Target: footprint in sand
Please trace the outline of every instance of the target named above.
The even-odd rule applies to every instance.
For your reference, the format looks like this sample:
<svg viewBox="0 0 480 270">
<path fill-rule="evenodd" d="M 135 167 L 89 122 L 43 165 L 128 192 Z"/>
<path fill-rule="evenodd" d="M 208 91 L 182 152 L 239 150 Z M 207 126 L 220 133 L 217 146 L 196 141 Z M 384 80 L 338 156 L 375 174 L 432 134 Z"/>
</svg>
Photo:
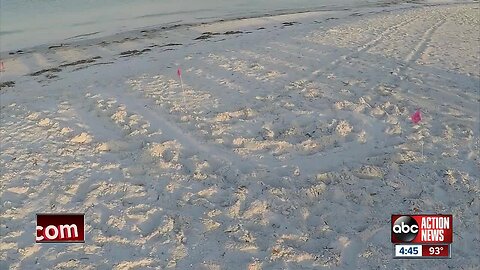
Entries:
<svg viewBox="0 0 480 270">
<path fill-rule="evenodd" d="M 43 119 L 42 120 L 38 122 L 38 125 L 42 127 L 48 127 L 54 124 L 53 123 L 49 118 L 45 118 Z"/>
<path fill-rule="evenodd" d="M 91 142 L 93 138 L 92 137 L 92 136 L 87 133 L 84 132 L 76 136 L 70 140 L 71 142 L 81 144 L 87 144 Z"/>
</svg>

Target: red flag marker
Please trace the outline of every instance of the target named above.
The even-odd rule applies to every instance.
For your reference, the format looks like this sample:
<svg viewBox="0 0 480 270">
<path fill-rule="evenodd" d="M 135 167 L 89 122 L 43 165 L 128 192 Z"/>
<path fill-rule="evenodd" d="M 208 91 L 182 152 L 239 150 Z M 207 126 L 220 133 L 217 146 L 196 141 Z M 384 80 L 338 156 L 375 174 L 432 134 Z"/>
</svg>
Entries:
<svg viewBox="0 0 480 270">
<path fill-rule="evenodd" d="M 411 118 L 412 122 L 416 124 L 420 122 L 421 120 L 421 114 L 420 109 L 417 109 L 415 113 L 413 114 L 412 114 Z"/>
<path fill-rule="evenodd" d="M 177 74 L 180 78 L 181 76 L 181 70 L 179 67 L 177 70 Z"/>
<path fill-rule="evenodd" d="M 2 60 L 0 63 L 0 70 L 1 72 L 5 71 L 4 64 Z"/>
</svg>

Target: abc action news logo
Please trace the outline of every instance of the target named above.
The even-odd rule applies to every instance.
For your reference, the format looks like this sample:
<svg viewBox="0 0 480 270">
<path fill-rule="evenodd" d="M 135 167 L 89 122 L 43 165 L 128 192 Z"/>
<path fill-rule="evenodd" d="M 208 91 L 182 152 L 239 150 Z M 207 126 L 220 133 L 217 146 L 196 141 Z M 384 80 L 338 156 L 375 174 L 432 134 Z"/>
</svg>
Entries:
<svg viewBox="0 0 480 270">
<path fill-rule="evenodd" d="M 391 239 L 392 243 L 452 243 L 453 238 L 452 215 L 392 215 L 391 220 Z"/>
<path fill-rule="evenodd" d="M 85 237 L 84 214 L 37 214 L 36 239 L 36 243 L 84 243 Z"/>
</svg>

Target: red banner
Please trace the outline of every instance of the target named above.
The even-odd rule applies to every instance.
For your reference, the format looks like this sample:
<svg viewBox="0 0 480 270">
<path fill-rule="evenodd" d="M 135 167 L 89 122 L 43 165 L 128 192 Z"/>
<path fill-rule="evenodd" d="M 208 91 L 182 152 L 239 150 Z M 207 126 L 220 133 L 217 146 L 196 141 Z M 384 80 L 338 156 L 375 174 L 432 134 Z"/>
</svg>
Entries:
<svg viewBox="0 0 480 270">
<path fill-rule="evenodd" d="M 36 243 L 82 243 L 85 241 L 84 222 L 84 214 L 37 214 L 36 239 Z"/>
</svg>

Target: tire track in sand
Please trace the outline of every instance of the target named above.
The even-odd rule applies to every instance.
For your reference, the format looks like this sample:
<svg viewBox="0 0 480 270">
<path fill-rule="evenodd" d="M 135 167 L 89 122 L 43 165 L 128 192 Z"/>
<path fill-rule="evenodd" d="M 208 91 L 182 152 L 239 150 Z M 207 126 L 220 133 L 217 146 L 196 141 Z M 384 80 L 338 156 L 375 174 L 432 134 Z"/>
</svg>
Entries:
<svg viewBox="0 0 480 270">
<path fill-rule="evenodd" d="M 432 37 L 436 30 L 438 30 L 446 21 L 445 17 L 426 30 L 426 31 L 422 36 L 420 40 L 410 53 L 406 56 L 404 60 L 407 64 L 405 67 L 406 67 L 415 62 L 425 50 Z"/>
</svg>

